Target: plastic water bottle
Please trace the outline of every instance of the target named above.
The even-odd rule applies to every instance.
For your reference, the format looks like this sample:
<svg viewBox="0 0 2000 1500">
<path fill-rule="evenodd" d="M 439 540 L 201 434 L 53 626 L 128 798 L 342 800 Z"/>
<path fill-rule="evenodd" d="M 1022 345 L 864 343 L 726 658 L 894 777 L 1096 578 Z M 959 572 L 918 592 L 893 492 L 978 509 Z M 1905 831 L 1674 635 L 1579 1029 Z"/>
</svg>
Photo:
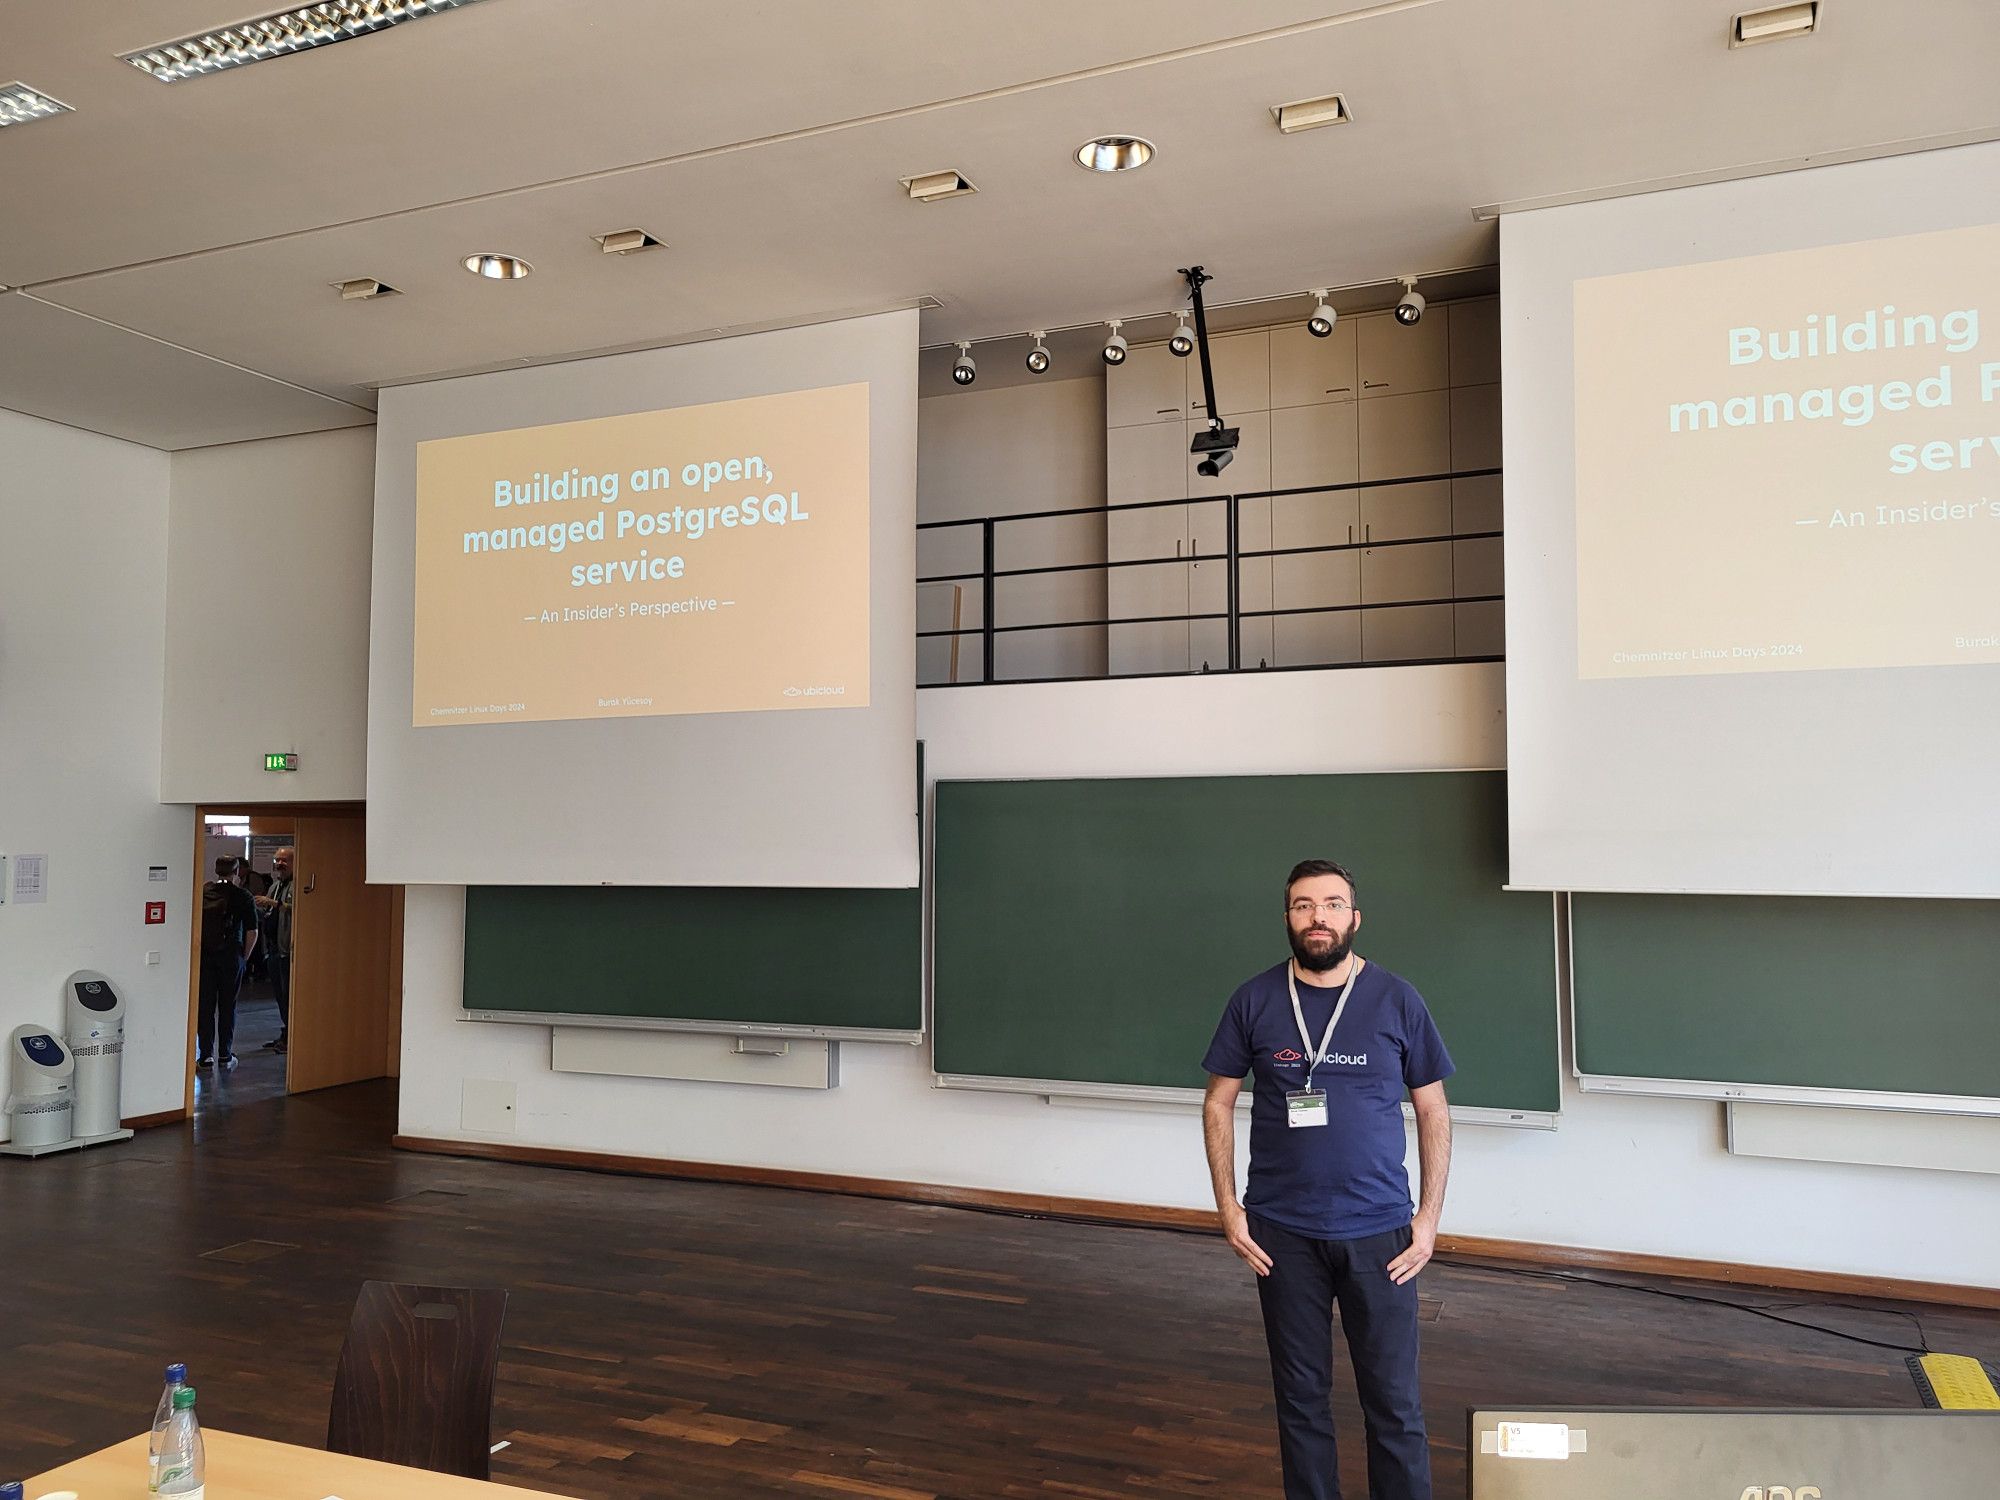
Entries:
<svg viewBox="0 0 2000 1500">
<path fill-rule="evenodd" d="M 176 1363 L 165 1367 L 165 1384 L 154 1415 L 149 1443 L 149 1470 L 148 1493 L 157 1493 L 160 1487 L 160 1457 L 163 1436 L 172 1416 L 172 1397 L 175 1390 L 186 1385 L 187 1371 L 184 1364 Z"/>
<path fill-rule="evenodd" d="M 205 1483 L 205 1452 L 199 1424 L 194 1411 L 196 1392 L 192 1386 L 182 1385 L 174 1390 L 172 1397 L 173 1413 L 161 1441 L 159 1495 L 177 1497 L 181 1500 L 203 1500 Z"/>
</svg>

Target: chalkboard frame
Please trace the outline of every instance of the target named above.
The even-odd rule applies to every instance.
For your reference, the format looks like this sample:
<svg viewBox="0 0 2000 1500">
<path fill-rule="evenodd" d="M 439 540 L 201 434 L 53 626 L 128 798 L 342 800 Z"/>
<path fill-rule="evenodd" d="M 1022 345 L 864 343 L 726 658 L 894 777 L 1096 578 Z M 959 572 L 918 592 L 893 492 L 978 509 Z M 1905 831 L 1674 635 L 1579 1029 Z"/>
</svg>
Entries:
<svg viewBox="0 0 2000 1500">
<path fill-rule="evenodd" d="M 576 1012 L 542 1012 L 465 1009 L 457 1019 L 468 1022 L 516 1024 L 597 1029 L 623 1029 L 747 1037 L 860 1042 L 918 1046 L 925 1041 L 925 1031 L 888 1028 L 871 1028 L 659 1017 L 625 1017 Z"/>
<path fill-rule="evenodd" d="M 934 1065 L 933 1082 L 940 1089 L 1039 1096 L 1051 1105 L 1078 1107 L 1132 1107 L 1179 1112 L 1201 1105 L 1201 1088 L 1137 1083 L 1117 1083 L 941 1071 L 934 1068 L 941 1027 L 936 1007 L 937 917 L 936 843 L 938 826 L 934 801 L 925 820 L 926 919 L 925 968 L 926 1016 Z M 1559 1128 L 1561 1088 L 1565 1063 L 1561 1024 L 1565 1008 L 1566 971 L 1562 962 L 1567 931 L 1564 894 L 1548 892 L 1552 981 L 1546 1002 L 1552 1026 L 1550 1068 L 1557 1090 L 1557 1109 L 1452 1104 L 1450 1112 L 1455 1122 L 1552 1131 Z M 1213 776 L 1158 776 L 945 778 L 932 786 L 933 797 L 945 780 L 990 781 L 1113 782 L 1203 780 Z M 1298 776 L 1453 775 L 1502 772 L 1498 767 L 1444 767 L 1400 772 L 1291 773 Z M 1242 780 L 1286 780 L 1284 773 L 1259 773 Z M 1250 1091 L 1247 1084 L 1238 1111 L 1249 1109 Z M 1414 1115 L 1407 1100 L 1402 1106 L 1406 1120 Z"/>
<path fill-rule="evenodd" d="M 1568 910 L 1564 934 L 1563 971 L 1566 977 L 1566 1014 L 1571 1076 L 1581 1093 L 1691 1099 L 1707 1101 L 1809 1105 L 1837 1108 L 1978 1116 L 2000 1116 L 2000 1099 L 1971 1095 L 1771 1083 L 1724 1079 L 1702 1079 L 1588 1072 L 1583 1065 L 1583 1035 L 1577 1007 L 1588 986 L 1580 983 L 1576 957 L 1576 896 L 1698 895 L 1703 893 L 1647 893 L 1643 892 L 1575 892 L 1565 898 Z M 1863 898 L 1748 895 L 1740 900 L 1799 899 L 1864 902 L 1878 899 L 1930 903 L 1974 904 L 1984 898 Z"/>
<path fill-rule="evenodd" d="M 676 1032 L 726 1036 L 862 1042 L 917 1046 L 925 1040 L 923 995 L 924 893 L 920 888 L 844 888 L 828 894 L 849 898 L 914 899 L 914 919 L 907 956 L 898 955 L 909 967 L 883 979 L 885 991 L 909 992 L 908 1015 L 915 1025 L 847 1025 L 821 1020 L 732 1019 L 725 1016 L 676 1016 L 627 1012 L 548 1010 L 468 1004 L 484 986 L 467 963 L 460 1019 L 468 1022 Z M 672 897 L 681 887 L 553 887 L 548 891 L 567 899 L 587 899 L 594 895 Z M 689 894 L 708 900 L 757 897 L 755 888 L 686 888 Z M 481 895 L 516 896 L 520 887 L 477 888 Z M 468 908 L 467 937 L 470 945 L 472 918 Z"/>
</svg>

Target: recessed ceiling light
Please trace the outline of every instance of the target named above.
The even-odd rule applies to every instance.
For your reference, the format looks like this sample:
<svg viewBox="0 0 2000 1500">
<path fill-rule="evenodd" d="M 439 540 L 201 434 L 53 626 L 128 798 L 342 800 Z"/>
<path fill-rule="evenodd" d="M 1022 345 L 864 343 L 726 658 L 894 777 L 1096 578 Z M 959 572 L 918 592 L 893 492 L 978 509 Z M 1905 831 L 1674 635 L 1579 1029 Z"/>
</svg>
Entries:
<svg viewBox="0 0 2000 1500">
<path fill-rule="evenodd" d="M 604 254 L 625 255 L 661 246 L 661 242 L 644 230 L 635 228 L 617 231 L 594 237 Z"/>
<path fill-rule="evenodd" d="M 22 124 L 72 111 L 71 107 L 21 82 L 15 82 L 0 86 L 0 127 Z"/>
<path fill-rule="evenodd" d="M 900 179 L 910 199 L 917 202 L 931 202 L 971 194 L 978 190 L 960 173 L 954 170 L 945 170 Z"/>
<path fill-rule="evenodd" d="M 366 300 L 399 294 L 398 289 L 373 278 L 358 278 L 334 284 L 343 300 Z"/>
<path fill-rule="evenodd" d="M 326 0 L 322 3 L 290 8 L 218 30 L 185 37 L 177 41 L 121 55 L 121 59 L 160 82 L 171 83 L 336 43 L 470 4 L 477 0 Z"/>
<path fill-rule="evenodd" d="M 1819 8 L 1817 0 L 1806 0 L 1806 3 L 1793 3 L 1742 13 L 1734 17 L 1731 24 L 1730 41 L 1731 48 L 1807 35 L 1816 30 Z"/>
<path fill-rule="evenodd" d="M 467 270 L 485 279 L 506 280 L 520 279 L 528 275 L 532 269 L 529 263 L 515 256 L 495 253 L 480 253 L 465 257 L 462 263 Z"/>
<path fill-rule="evenodd" d="M 1298 101 L 1272 107 L 1271 112 L 1281 132 L 1289 134 L 1327 126 L 1349 123 L 1352 118 L 1343 95 L 1335 94 L 1315 99 Z"/>
<path fill-rule="evenodd" d="M 1088 140 L 1076 150 L 1076 159 L 1082 167 L 1101 172 L 1116 172 L 1133 170 L 1146 164 L 1154 156 L 1155 149 L 1151 142 L 1134 136 L 1110 135 Z"/>
</svg>

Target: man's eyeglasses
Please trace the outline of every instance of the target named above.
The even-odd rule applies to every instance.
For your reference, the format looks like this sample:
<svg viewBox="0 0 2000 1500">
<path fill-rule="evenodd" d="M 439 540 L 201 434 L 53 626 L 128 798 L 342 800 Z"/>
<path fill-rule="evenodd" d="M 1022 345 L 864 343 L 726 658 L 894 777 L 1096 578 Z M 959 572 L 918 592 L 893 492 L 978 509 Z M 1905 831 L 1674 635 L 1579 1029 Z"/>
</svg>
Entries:
<svg viewBox="0 0 2000 1500">
<path fill-rule="evenodd" d="M 1347 901 L 1337 898 L 1329 901 L 1317 902 L 1302 898 L 1289 903 L 1287 910 L 1294 917 L 1309 917 L 1320 914 L 1337 917 L 1352 910 L 1351 906 Z"/>
</svg>

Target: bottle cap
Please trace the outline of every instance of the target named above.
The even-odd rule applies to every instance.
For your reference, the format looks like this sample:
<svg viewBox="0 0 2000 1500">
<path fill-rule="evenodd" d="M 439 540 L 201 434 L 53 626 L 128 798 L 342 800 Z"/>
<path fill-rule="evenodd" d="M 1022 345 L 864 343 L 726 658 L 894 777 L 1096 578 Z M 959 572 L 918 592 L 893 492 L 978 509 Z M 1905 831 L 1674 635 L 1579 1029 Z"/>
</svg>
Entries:
<svg viewBox="0 0 2000 1500">
<path fill-rule="evenodd" d="M 11 1482 L 0 1482 L 0 1500 L 23 1500 L 24 1490 L 24 1482 L 15 1481 Z"/>
<path fill-rule="evenodd" d="M 183 1363 L 174 1363 L 167 1366 L 165 1372 L 165 1381 L 171 1384 L 185 1384 L 187 1379 L 187 1366 Z"/>
<path fill-rule="evenodd" d="M 192 1386 L 183 1385 L 173 1390 L 172 1405 L 174 1411 L 190 1410 L 195 1406 L 196 1392 Z"/>
</svg>

